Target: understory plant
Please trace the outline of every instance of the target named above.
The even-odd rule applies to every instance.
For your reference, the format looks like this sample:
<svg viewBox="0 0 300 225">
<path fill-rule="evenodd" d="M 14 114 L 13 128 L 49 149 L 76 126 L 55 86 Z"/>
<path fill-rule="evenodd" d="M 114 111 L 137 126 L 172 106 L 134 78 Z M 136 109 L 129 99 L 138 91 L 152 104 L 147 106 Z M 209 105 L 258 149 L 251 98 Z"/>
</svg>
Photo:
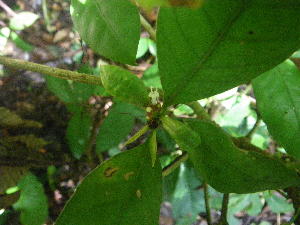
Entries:
<svg viewBox="0 0 300 225">
<path fill-rule="evenodd" d="M 78 186 L 73 196 L 68 202 L 56 222 L 57 225 L 151 225 L 158 224 L 163 192 L 163 180 L 176 171 L 184 161 L 188 162 L 203 182 L 205 187 L 209 186 L 224 194 L 221 218 L 219 224 L 227 224 L 227 213 L 228 197 L 230 193 L 246 194 L 271 190 L 284 190 L 293 201 L 295 212 L 294 223 L 300 224 L 297 216 L 300 209 L 300 100 L 300 71 L 289 57 L 300 48 L 300 0 L 207 0 L 203 2 L 198 0 L 135 0 L 72 0 L 70 12 L 76 29 L 85 43 L 97 53 L 114 62 L 109 65 L 100 65 L 100 71 L 83 70 L 85 73 L 64 70 L 8 58 L 0 56 L 0 63 L 19 69 L 25 69 L 48 75 L 47 81 L 50 89 L 66 87 L 69 83 L 63 80 L 55 81 L 53 77 L 72 81 L 73 95 L 61 96 L 65 101 L 75 102 L 82 98 L 86 99 L 85 93 L 109 96 L 113 96 L 115 104 L 111 107 L 116 118 L 107 119 L 100 129 L 96 150 L 98 154 L 115 146 L 129 133 L 137 114 L 146 123 L 123 145 L 144 142 L 138 146 L 120 153 L 102 163 L 89 173 Z M 271 154 L 252 144 L 248 135 L 241 137 L 233 137 L 212 120 L 210 116 L 198 101 L 251 81 L 256 99 L 258 117 L 265 122 L 271 135 L 283 148 L 282 152 Z M 151 45 L 157 45 L 157 59 L 153 66 L 158 66 L 159 74 L 158 81 L 146 86 L 144 81 L 131 72 L 128 65 L 135 65 L 141 30 L 141 25 L 149 34 Z M 73 124 L 69 126 L 68 139 L 73 145 L 73 156 L 79 159 L 84 153 L 91 157 L 93 153 L 86 151 L 85 135 L 89 134 L 89 127 L 78 130 L 78 126 L 83 123 L 82 116 L 86 111 L 79 107 L 68 107 L 73 114 Z M 157 152 L 157 135 L 162 131 L 167 133 L 177 145 L 181 155 L 162 168 Z M 151 26 L 140 13 L 154 6 L 159 7 L 156 29 Z M 177 117 L 173 110 L 179 105 L 186 105 L 193 111 L 189 117 Z M 211 224 L 207 200 L 207 221 Z M 128 113 L 121 117 L 117 118 L 122 112 Z"/>
</svg>

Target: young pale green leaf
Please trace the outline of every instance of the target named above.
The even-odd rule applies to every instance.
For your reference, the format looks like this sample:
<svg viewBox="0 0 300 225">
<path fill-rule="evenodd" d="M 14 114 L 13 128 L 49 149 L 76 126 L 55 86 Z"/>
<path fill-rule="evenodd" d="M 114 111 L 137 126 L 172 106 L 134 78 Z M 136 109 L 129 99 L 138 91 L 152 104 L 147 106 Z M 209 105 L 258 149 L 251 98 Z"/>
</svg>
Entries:
<svg viewBox="0 0 300 225">
<path fill-rule="evenodd" d="M 217 190 L 224 193 L 248 193 L 271 189 L 277 189 L 300 184 L 300 178 L 295 171 L 287 168 L 280 160 L 267 156 L 262 153 L 248 151 L 237 148 L 232 142 L 229 136 L 220 128 L 211 123 L 198 120 L 189 120 L 187 124 L 167 118 L 169 119 L 163 119 L 163 126 L 176 141 L 181 148 L 189 153 L 189 156 L 193 163 L 195 168 L 210 185 Z M 201 145 L 197 144 L 201 137 Z M 276 170 L 276 176 L 273 175 Z M 194 138 L 194 144 L 192 141 Z"/>
<path fill-rule="evenodd" d="M 72 0 L 71 5 L 71 13 L 74 24 L 81 37 L 93 50 L 102 55 L 118 62 L 132 64 L 135 62 L 136 56 L 140 35 L 140 21 L 137 8 L 128 0 L 81 0 Z"/>
<path fill-rule="evenodd" d="M 151 225 L 158 224 L 160 207 L 162 198 L 161 169 L 160 164 L 157 162 L 154 169 L 151 164 L 151 158 L 147 143 L 134 149 L 126 151 L 117 155 L 104 163 L 90 173 L 82 182 L 78 187 L 75 193 L 56 222 L 56 225 L 82 225 L 93 224 L 110 225 L 114 224 L 123 225 Z"/>
<path fill-rule="evenodd" d="M 146 106 L 149 101 L 147 89 L 142 80 L 141 80 L 136 76 L 128 71 L 119 67 L 110 65 L 106 65 L 101 67 L 101 77 L 103 85 L 107 92 L 119 99 L 125 102 L 131 103 L 140 106 Z"/>
<path fill-rule="evenodd" d="M 119 143 L 127 137 L 131 131 L 133 127 L 134 123 L 134 115 L 132 115 L 133 110 L 135 110 L 133 105 L 128 104 L 119 102 L 112 106 L 112 108 L 100 127 L 98 135 L 96 141 L 96 149 L 97 153 L 103 152 L 108 150 L 114 147 L 118 146 Z"/>
<path fill-rule="evenodd" d="M 74 106 L 74 114 L 68 123 L 66 138 L 67 137 L 68 144 L 75 158 L 79 159 L 82 155 L 86 149 L 88 140 L 90 136 L 92 124 L 92 120 L 91 117 L 83 108 L 79 107 L 75 108 Z"/>
<path fill-rule="evenodd" d="M 292 61 L 286 61 L 273 69 L 265 73 L 252 81 L 259 111 L 271 134 L 285 149 L 288 153 L 297 158 L 300 159 L 300 138 L 299 140 L 300 132 L 300 71 Z"/>
<path fill-rule="evenodd" d="M 39 17 L 38 15 L 31 12 L 22 12 L 17 14 L 10 20 L 10 24 L 9 25 L 11 29 L 16 30 L 22 30 L 26 28 L 32 26 L 30 25 L 34 24 Z"/>
<path fill-rule="evenodd" d="M 159 13 L 157 35 L 159 67 L 163 88 L 165 92 L 165 101 L 166 105 L 189 102 L 211 96 L 243 83 L 247 82 L 278 64 L 299 48 L 300 37 L 294 33 L 300 33 L 300 12 L 300 0 L 255 0 L 251 1 L 239 0 L 215 0 L 205 2 L 202 8 L 194 10 L 183 8 L 162 8 Z"/>
<path fill-rule="evenodd" d="M 19 211 L 21 211 L 21 215 L 20 220 L 23 225 L 40 225 L 45 223 L 48 215 L 48 207 L 47 198 L 44 192 L 43 186 L 34 175 L 29 174 L 20 181 L 18 186 L 21 192 L 20 198 L 17 203 L 14 204 L 14 208 Z"/>
</svg>

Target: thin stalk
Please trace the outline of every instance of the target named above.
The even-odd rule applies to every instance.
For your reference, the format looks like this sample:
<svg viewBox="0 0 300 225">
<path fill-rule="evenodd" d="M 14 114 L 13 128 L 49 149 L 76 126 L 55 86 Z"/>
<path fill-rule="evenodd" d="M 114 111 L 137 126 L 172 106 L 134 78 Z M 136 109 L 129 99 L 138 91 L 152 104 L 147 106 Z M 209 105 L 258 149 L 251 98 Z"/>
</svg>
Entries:
<svg viewBox="0 0 300 225">
<path fill-rule="evenodd" d="M 208 184 L 205 182 L 203 186 L 204 190 L 204 195 L 205 205 L 207 217 L 207 225 L 212 225 L 211 213 L 210 208 L 209 197 L 208 188 Z"/>
<path fill-rule="evenodd" d="M 155 41 L 156 41 L 156 32 L 155 30 L 147 20 L 140 14 L 140 21 L 145 30 L 149 33 L 151 39 Z"/>
<path fill-rule="evenodd" d="M 49 28 L 51 24 L 51 21 L 49 15 L 47 3 L 47 0 L 42 0 L 42 9 L 45 22 L 46 23 L 47 29 L 49 32 Z"/>
<path fill-rule="evenodd" d="M 102 82 L 100 77 L 93 76 L 86 74 L 57 68 L 43 65 L 26 61 L 7 57 L 0 56 L 0 64 L 2 64 L 8 67 L 19 70 L 26 70 L 55 77 L 67 80 L 70 80 L 78 82 L 102 86 Z"/>
<path fill-rule="evenodd" d="M 164 177 L 167 176 L 179 167 L 181 163 L 186 161 L 188 159 L 188 155 L 185 151 L 183 154 L 178 157 L 172 162 L 167 166 L 163 168 L 162 172 L 162 176 Z"/>
<path fill-rule="evenodd" d="M 145 126 L 141 129 L 133 136 L 124 144 L 124 147 L 129 144 L 134 142 L 135 141 L 149 130 L 149 128 L 147 124 L 146 126 Z"/>
<path fill-rule="evenodd" d="M 1 0 L 0 1 L 0 7 L 4 9 L 9 16 L 13 17 L 17 15 L 12 9 Z"/>
<path fill-rule="evenodd" d="M 99 129 L 103 121 L 102 113 L 100 109 L 95 117 L 92 130 L 91 133 L 91 135 L 88 141 L 87 148 L 86 146 L 86 151 L 85 151 L 88 158 L 89 162 L 93 168 L 95 166 L 94 159 L 93 148 L 94 144 L 95 144 Z"/>
<path fill-rule="evenodd" d="M 209 121 L 211 120 L 209 115 L 205 110 L 197 101 L 193 101 L 193 102 L 186 104 L 193 109 L 195 114 L 196 114 L 198 119 Z"/>
<path fill-rule="evenodd" d="M 261 122 L 261 119 L 258 117 L 254 125 L 247 135 L 246 134 L 246 138 L 247 138 L 251 139 L 254 134 L 257 130 Z"/>
<path fill-rule="evenodd" d="M 218 224 L 223 225 L 228 225 L 227 218 L 228 207 L 229 199 L 229 194 L 224 194 L 223 196 L 222 207 L 221 214 L 220 223 Z"/>
</svg>

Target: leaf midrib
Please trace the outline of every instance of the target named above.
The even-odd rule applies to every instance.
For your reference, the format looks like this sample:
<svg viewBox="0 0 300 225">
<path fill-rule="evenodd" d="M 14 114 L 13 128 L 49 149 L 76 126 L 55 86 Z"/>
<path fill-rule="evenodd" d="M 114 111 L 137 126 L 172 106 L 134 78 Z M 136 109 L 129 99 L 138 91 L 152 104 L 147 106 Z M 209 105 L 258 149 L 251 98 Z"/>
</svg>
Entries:
<svg viewBox="0 0 300 225">
<path fill-rule="evenodd" d="M 178 93 L 183 93 L 185 89 L 187 89 L 188 85 L 187 84 L 191 82 L 194 78 L 197 73 L 209 59 L 215 51 L 225 38 L 230 30 L 230 29 L 234 24 L 240 17 L 246 9 L 246 7 L 243 0 L 242 6 L 238 9 L 237 9 L 236 13 L 232 16 L 224 27 L 223 32 L 220 32 L 212 43 L 208 50 L 204 53 L 197 65 L 193 68 L 190 74 L 190 76 L 186 76 L 179 84 L 176 84 L 174 89 L 178 91 L 180 87 L 180 92 L 175 92 L 171 95 L 170 96 L 167 101 L 168 103 L 172 103 L 175 98 L 180 94 Z"/>
<path fill-rule="evenodd" d="M 113 37 L 119 44 L 120 45 L 118 49 L 124 54 L 126 55 L 130 55 L 128 48 L 124 48 L 123 46 L 124 46 L 122 42 L 122 38 L 119 38 L 119 36 L 115 30 L 110 27 L 112 27 L 109 22 L 105 16 L 102 12 L 101 8 L 100 8 L 98 0 L 94 0 L 98 11 L 99 11 L 99 13 L 105 24 L 107 29 L 108 29 L 113 36 Z"/>
</svg>

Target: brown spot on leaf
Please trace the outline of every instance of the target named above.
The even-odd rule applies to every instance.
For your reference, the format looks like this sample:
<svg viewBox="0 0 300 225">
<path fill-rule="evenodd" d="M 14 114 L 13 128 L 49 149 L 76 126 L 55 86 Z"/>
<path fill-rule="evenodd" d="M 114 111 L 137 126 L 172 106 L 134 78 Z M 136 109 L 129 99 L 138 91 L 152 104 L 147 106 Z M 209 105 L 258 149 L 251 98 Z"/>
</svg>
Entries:
<svg viewBox="0 0 300 225">
<path fill-rule="evenodd" d="M 104 174 L 105 177 L 112 177 L 119 169 L 120 168 L 115 168 L 107 167 L 109 168 L 105 169 Z"/>
<path fill-rule="evenodd" d="M 174 7 L 181 7 L 196 8 L 200 8 L 198 7 L 202 6 L 203 0 L 168 0 L 169 4 Z"/>
<path fill-rule="evenodd" d="M 134 173 L 132 170 L 131 172 L 129 172 L 125 174 L 124 173 L 124 178 L 127 182 L 131 176 L 135 174 Z"/>
</svg>

